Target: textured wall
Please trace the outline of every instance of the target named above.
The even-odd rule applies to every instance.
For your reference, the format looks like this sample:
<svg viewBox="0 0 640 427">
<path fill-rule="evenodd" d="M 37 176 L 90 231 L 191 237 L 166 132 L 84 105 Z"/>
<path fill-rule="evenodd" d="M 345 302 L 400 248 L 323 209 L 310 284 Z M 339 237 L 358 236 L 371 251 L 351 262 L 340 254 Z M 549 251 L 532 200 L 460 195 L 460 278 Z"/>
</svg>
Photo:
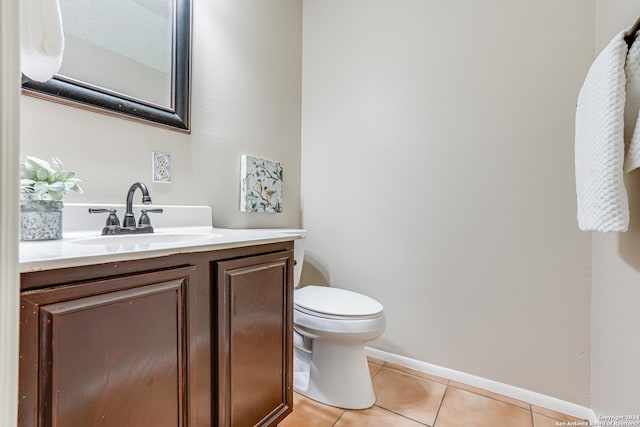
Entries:
<svg viewBox="0 0 640 427">
<path fill-rule="evenodd" d="M 640 341 L 638 337 L 640 321 L 640 171 L 636 170 L 625 177 L 629 196 L 631 219 L 629 231 L 625 233 L 593 234 L 592 333 L 592 407 L 596 412 L 608 415 L 640 414 Z M 597 0 L 596 51 L 600 51 L 616 33 L 632 25 L 640 13 L 640 3 L 635 0 L 623 0 L 609 1 Z"/>
<path fill-rule="evenodd" d="M 376 348 L 521 387 L 587 406 L 590 400 L 590 235 L 577 231 L 573 169 L 573 126 L 577 94 L 593 56 L 595 2 L 580 0 L 510 1 L 338 0 L 304 0 L 303 25 L 303 225 L 309 232 L 305 281 L 322 281 L 367 294 L 384 303 L 388 321 L 386 334 L 372 345 Z"/>
</svg>

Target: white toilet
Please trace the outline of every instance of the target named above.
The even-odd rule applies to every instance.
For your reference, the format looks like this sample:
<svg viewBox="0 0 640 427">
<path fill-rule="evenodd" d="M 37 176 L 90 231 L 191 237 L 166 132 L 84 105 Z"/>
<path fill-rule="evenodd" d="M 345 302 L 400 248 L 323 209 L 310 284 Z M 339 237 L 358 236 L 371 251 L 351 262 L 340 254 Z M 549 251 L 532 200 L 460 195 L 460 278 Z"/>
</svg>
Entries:
<svg viewBox="0 0 640 427">
<path fill-rule="evenodd" d="M 307 286 L 294 290 L 294 390 L 316 401 L 333 406 L 350 409 L 362 409 L 370 407 L 376 402 L 364 348 L 367 343 L 381 336 L 386 324 L 382 304 L 367 296 L 347 290 L 322 286 Z M 294 241 L 294 286 L 298 288 L 304 255 L 304 238 Z"/>
</svg>

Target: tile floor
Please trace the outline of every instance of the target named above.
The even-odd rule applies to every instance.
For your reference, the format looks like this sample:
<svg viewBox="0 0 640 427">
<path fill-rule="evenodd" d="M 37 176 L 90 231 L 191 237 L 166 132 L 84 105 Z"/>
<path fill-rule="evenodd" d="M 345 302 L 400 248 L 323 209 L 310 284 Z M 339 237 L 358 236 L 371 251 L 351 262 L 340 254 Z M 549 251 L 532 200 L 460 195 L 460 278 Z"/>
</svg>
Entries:
<svg viewBox="0 0 640 427">
<path fill-rule="evenodd" d="M 569 422 L 574 423 L 569 425 L 589 425 L 585 421 L 532 405 L 528 403 L 449 380 L 413 370 L 387 362 L 370 358 L 369 366 L 377 399 L 374 407 L 364 410 L 345 410 L 321 404 L 296 393 L 294 397 L 294 411 L 278 427 L 330 427 L 363 426 L 418 427 L 424 426 L 435 427 L 558 427 Z"/>
</svg>

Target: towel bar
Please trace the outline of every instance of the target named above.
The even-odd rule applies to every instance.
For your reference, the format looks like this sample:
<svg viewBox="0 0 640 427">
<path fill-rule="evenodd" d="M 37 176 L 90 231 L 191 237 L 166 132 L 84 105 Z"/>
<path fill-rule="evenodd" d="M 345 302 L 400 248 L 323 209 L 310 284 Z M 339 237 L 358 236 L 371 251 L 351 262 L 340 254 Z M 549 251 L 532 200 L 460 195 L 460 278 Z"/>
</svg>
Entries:
<svg viewBox="0 0 640 427">
<path fill-rule="evenodd" d="M 625 33 L 625 38 L 624 38 L 629 48 L 630 48 L 634 41 L 635 40 L 637 31 L 640 29 L 640 16 L 635 22 L 631 28 L 630 30 Z"/>
</svg>

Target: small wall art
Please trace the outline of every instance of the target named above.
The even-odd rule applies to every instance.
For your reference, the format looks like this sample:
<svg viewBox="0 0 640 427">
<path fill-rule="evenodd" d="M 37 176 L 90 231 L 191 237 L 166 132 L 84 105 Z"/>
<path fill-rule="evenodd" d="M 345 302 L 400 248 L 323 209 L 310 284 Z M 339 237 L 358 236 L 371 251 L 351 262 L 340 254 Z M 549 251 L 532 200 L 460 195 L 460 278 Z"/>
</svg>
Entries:
<svg viewBox="0 0 640 427">
<path fill-rule="evenodd" d="M 279 163 L 247 155 L 242 155 L 241 160 L 241 193 L 240 210 L 243 212 L 253 212 L 278 213 L 282 212 L 283 166 Z"/>
</svg>

